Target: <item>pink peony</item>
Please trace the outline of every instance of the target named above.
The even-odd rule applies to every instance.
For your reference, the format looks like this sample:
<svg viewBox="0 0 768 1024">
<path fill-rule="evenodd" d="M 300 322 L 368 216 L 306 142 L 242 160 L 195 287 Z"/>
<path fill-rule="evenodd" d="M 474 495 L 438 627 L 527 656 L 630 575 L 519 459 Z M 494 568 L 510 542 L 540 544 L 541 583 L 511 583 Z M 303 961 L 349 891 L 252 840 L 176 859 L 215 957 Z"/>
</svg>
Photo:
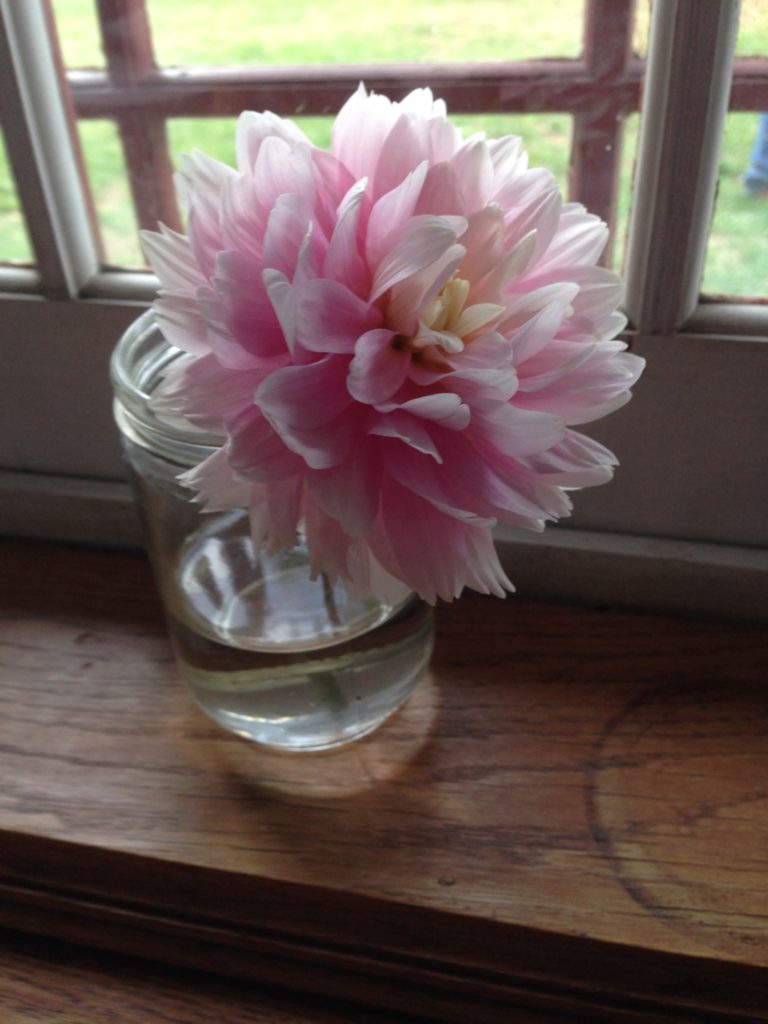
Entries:
<svg viewBox="0 0 768 1024">
<path fill-rule="evenodd" d="M 178 182 L 188 213 L 187 233 L 144 233 L 146 253 L 162 284 L 154 309 L 167 340 L 189 354 L 166 379 L 156 405 L 227 437 L 222 449 L 182 477 L 209 510 L 249 507 L 254 543 L 269 550 L 292 546 L 302 523 L 315 572 L 346 578 L 385 597 L 399 580 L 431 602 L 458 596 L 464 586 L 501 596 L 512 587 L 498 561 L 490 531 L 497 522 L 541 531 L 546 521 L 570 514 L 566 489 L 604 483 L 617 461 L 605 447 L 572 429 L 623 406 L 644 363 L 613 338 L 626 321 L 616 310 L 622 291 L 617 275 L 595 265 L 607 238 L 607 226 L 576 203 L 563 203 L 554 177 L 544 169 L 529 170 L 520 139 L 463 138 L 429 90 L 416 90 L 398 104 L 360 87 L 337 115 L 330 154 L 313 146 L 293 123 L 270 114 L 243 113 L 237 127 L 237 170 L 197 152 L 184 159 Z"/>
</svg>

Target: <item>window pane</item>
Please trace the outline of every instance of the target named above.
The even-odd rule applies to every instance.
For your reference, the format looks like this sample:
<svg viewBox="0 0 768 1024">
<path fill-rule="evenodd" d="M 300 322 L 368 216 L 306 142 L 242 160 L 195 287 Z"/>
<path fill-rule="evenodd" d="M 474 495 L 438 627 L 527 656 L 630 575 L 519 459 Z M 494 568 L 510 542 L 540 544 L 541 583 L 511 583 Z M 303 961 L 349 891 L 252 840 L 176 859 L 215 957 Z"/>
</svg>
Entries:
<svg viewBox="0 0 768 1024">
<path fill-rule="evenodd" d="M 759 298 L 768 296 L 768 95 L 762 108 L 765 113 L 740 111 L 730 113 L 726 119 L 719 167 L 716 203 L 708 244 L 702 290 L 705 294 Z M 744 0 L 740 12 L 737 56 L 768 59 L 768 7 L 763 0 Z"/>
<path fill-rule="evenodd" d="M 742 6 L 739 21 L 739 33 L 736 50 L 737 56 L 768 56 L 768 4 L 763 0 L 742 0 Z"/>
<path fill-rule="evenodd" d="M 614 245 L 612 265 L 620 271 L 623 267 L 626 248 L 626 239 L 633 187 L 640 118 L 639 114 L 633 114 L 624 119 L 616 225 L 614 235 Z"/>
<path fill-rule="evenodd" d="M 157 0 L 147 0 L 158 64 L 167 65 L 287 64 L 414 61 L 429 62 L 533 59 L 548 56 L 576 57 L 580 51 L 584 0 L 536 0 L 534 17 L 529 0 L 432 0 L 416 3 L 411 0 L 390 0 L 386 3 L 363 3 L 351 8 L 347 0 L 287 0 L 281 4 L 245 0 Z"/>
<path fill-rule="evenodd" d="M 652 2 L 652 0 L 636 0 L 633 31 L 632 46 L 633 51 L 636 55 L 644 58 L 647 56 Z"/>
<path fill-rule="evenodd" d="M 96 15 L 95 0 L 52 0 L 52 4 L 65 66 L 69 68 L 102 68 L 105 63 Z"/>
<path fill-rule="evenodd" d="M 145 263 L 139 247 L 136 220 L 132 205 L 129 186 L 117 130 L 113 122 L 101 121 L 79 122 L 80 138 L 102 236 L 107 264 L 125 267 L 143 267 Z"/>
<path fill-rule="evenodd" d="M 717 202 L 708 247 L 704 279 L 702 288 L 705 293 L 751 297 L 768 296 L 768 118 L 752 113 L 732 113 L 727 118 L 720 164 Z M 750 155 L 758 143 L 758 138 L 763 139 L 762 162 L 751 163 Z M 763 194 L 757 180 L 765 172 Z M 748 179 L 751 191 L 745 186 Z"/>
<path fill-rule="evenodd" d="M 29 263 L 33 261 L 33 257 L 23 218 L 21 214 L 14 179 L 9 165 L 3 136 L 0 131 L 0 262 L 22 262 Z"/>
</svg>

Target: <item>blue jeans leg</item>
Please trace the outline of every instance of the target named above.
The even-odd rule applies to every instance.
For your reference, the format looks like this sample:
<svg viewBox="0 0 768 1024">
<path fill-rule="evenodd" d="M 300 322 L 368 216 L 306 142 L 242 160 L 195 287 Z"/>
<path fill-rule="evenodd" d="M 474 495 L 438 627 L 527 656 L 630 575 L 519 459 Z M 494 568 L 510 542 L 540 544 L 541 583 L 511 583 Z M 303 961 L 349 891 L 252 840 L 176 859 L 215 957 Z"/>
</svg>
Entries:
<svg viewBox="0 0 768 1024">
<path fill-rule="evenodd" d="M 748 194 L 755 195 L 768 191 L 768 113 L 762 113 L 759 118 L 757 132 L 750 158 L 749 169 L 743 180 L 744 187 Z"/>
</svg>

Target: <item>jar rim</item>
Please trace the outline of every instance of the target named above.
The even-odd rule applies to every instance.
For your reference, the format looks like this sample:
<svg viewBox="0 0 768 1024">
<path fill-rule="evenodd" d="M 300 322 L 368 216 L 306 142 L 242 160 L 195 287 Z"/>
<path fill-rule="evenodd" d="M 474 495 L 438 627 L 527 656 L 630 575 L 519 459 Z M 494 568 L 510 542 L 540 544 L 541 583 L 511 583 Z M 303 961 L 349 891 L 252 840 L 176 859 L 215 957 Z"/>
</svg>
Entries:
<svg viewBox="0 0 768 1024">
<path fill-rule="evenodd" d="M 178 416 L 172 419 L 160 416 L 152 404 L 152 396 L 171 365 L 186 356 L 184 352 L 170 343 L 161 330 L 153 310 L 149 309 L 132 322 L 117 343 L 111 357 L 110 372 L 114 395 L 114 416 L 124 436 L 159 455 L 190 465 L 196 464 L 222 446 L 225 437 L 204 430 Z"/>
</svg>

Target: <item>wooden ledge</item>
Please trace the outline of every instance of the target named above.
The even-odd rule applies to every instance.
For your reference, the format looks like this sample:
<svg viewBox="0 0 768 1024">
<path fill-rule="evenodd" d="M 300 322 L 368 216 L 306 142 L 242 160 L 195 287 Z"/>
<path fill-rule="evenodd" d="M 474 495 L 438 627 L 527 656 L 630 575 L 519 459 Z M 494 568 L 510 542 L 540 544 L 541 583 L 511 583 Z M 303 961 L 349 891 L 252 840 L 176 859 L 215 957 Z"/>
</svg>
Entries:
<svg viewBox="0 0 768 1024">
<path fill-rule="evenodd" d="M 177 676 L 146 562 L 138 556 L 9 543 L 0 547 L 0 926 L 217 972 L 456 1022 L 751 1022 L 768 1020 L 768 749 L 767 644 L 758 629 L 471 597 L 440 609 L 434 669 L 404 710 L 375 735 L 339 753 L 295 756 L 268 753 L 223 732 L 193 709 Z"/>
</svg>

